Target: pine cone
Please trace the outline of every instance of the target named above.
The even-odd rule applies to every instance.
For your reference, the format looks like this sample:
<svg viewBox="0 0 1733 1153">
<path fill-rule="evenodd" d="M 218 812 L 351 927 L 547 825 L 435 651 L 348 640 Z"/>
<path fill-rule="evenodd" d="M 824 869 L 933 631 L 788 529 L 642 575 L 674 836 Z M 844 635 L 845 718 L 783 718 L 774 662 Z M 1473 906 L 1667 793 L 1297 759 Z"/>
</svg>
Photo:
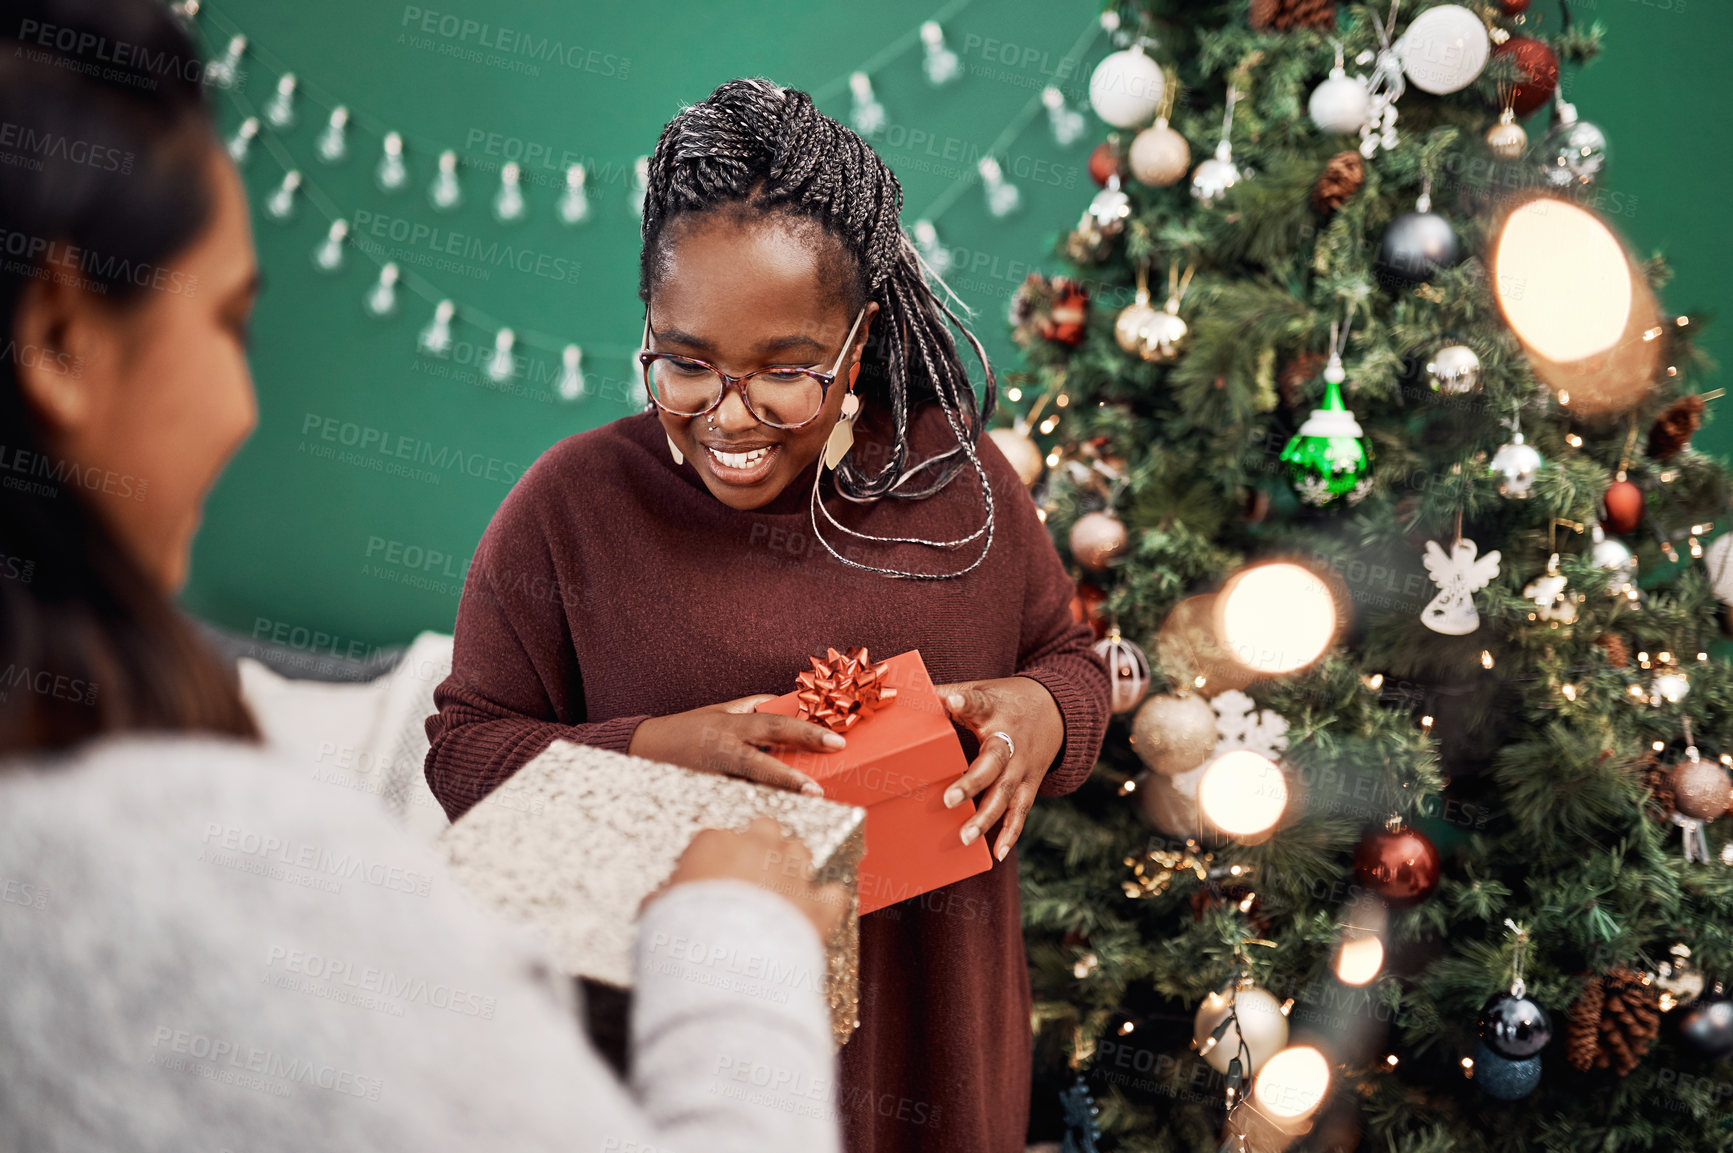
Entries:
<svg viewBox="0 0 1733 1153">
<path fill-rule="evenodd" d="M 1611 633 L 1605 633 L 1596 637 L 1596 643 L 1605 649 L 1608 662 L 1612 667 L 1623 668 L 1629 664 L 1629 649 L 1622 637 Z"/>
<path fill-rule="evenodd" d="M 1322 370 L 1327 359 L 1323 354 L 1311 351 L 1302 351 L 1294 356 L 1281 370 L 1278 377 L 1278 388 L 1282 401 L 1291 409 L 1299 403 L 1300 390 Z"/>
<path fill-rule="evenodd" d="M 1609 972 L 1605 978 L 1606 991 L 1601 1016 L 1602 1057 L 1611 1052 L 1610 1066 L 1621 1076 L 1629 1074 L 1652 1046 L 1658 1034 L 1660 1014 L 1658 993 L 1653 987 L 1644 984 L 1640 975 L 1628 968 L 1620 967 Z"/>
<path fill-rule="evenodd" d="M 1359 191 L 1364 182 L 1364 161 L 1358 151 L 1346 150 L 1335 155 L 1328 161 L 1313 190 L 1312 203 L 1320 213 L 1332 213 Z"/>
<path fill-rule="evenodd" d="M 1671 771 L 1658 763 L 1658 759 L 1652 751 L 1647 753 L 1642 764 L 1642 776 L 1649 793 L 1649 802 L 1645 809 L 1650 817 L 1664 824 L 1668 823 L 1675 806 L 1675 801 Z"/>
<path fill-rule="evenodd" d="M 1582 993 L 1568 1011 L 1566 1036 L 1569 1062 L 1576 1070 L 1586 1071 L 1596 1064 L 1599 1052 L 1599 1033 L 1605 991 L 1600 977 L 1593 973 L 1584 974 L 1585 982 Z"/>
<path fill-rule="evenodd" d="M 1285 31 L 1303 27 L 1332 29 L 1336 27 L 1335 0 L 1252 0 L 1250 11 L 1250 22 L 1253 29 Z"/>
<path fill-rule="evenodd" d="M 1685 395 L 1667 405 L 1658 415 L 1649 432 L 1648 453 L 1651 458 L 1662 461 L 1669 460 L 1688 447 L 1692 436 L 1701 427 L 1706 404 L 1699 395 Z"/>
</svg>

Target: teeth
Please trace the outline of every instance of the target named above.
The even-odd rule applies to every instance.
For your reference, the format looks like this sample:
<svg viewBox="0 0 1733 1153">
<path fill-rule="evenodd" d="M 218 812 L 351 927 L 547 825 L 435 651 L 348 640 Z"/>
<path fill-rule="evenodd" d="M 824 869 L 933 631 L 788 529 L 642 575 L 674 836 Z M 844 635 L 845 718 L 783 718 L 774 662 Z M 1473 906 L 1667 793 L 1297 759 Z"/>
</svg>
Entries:
<svg viewBox="0 0 1733 1153">
<path fill-rule="evenodd" d="M 710 449 L 711 455 L 724 466 L 737 469 L 747 469 L 754 466 L 770 453 L 771 447 L 767 446 L 747 453 L 725 453 Z"/>
</svg>

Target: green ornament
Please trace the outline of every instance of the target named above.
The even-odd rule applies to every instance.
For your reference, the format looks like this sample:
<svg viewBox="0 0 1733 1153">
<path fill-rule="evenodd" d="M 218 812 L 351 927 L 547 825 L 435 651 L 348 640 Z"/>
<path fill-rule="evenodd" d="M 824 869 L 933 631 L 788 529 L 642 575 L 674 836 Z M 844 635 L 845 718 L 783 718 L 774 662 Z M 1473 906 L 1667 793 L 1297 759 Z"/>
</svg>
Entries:
<svg viewBox="0 0 1733 1153">
<path fill-rule="evenodd" d="M 1286 466 L 1287 477 L 1302 502 L 1320 508 L 1344 499 L 1349 505 L 1358 502 L 1370 490 L 1370 448 L 1352 412 L 1347 409 L 1339 387 L 1346 375 L 1335 355 L 1325 370 L 1326 390 L 1321 406 L 1315 409 L 1285 447 L 1279 460 Z"/>
</svg>

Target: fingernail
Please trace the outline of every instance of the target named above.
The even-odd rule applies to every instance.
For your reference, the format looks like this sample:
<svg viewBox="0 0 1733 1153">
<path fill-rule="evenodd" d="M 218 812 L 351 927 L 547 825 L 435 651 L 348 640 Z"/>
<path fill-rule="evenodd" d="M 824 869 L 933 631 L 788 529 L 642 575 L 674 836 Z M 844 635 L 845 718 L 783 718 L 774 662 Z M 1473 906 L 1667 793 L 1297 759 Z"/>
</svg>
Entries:
<svg viewBox="0 0 1733 1153">
<path fill-rule="evenodd" d="M 953 808 L 962 801 L 963 795 L 960 790 L 954 788 L 947 791 L 944 795 L 944 804 L 946 808 Z"/>
<path fill-rule="evenodd" d="M 966 826 L 961 832 L 961 840 L 963 845 L 970 845 L 979 835 L 979 830 L 972 826 Z"/>
<path fill-rule="evenodd" d="M 946 701 L 951 708 L 961 708 L 964 702 L 963 697 L 959 694 L 955 693 L 947 694 Z"/>
<path fill-rule="evenodd" d="M 810 796 L 821 797 L 824 795 L 822 787 L 818 783 L 809 781 L 802 788 L 802 793 Z"/>
<path fill-rule="evenodd" d="M 1003 861 L 1007 855 L 1010 846 L 1002 843 L 996 850 L 995 855 L 998 860 Z"/>
<path fill-rule="evenodd" d="M 823 742 L 826 747 L 836 749 L 840 749 L 846 747 L 846 739 L 840 734 L 832 732 L 824 734 Z"/>
</svg>

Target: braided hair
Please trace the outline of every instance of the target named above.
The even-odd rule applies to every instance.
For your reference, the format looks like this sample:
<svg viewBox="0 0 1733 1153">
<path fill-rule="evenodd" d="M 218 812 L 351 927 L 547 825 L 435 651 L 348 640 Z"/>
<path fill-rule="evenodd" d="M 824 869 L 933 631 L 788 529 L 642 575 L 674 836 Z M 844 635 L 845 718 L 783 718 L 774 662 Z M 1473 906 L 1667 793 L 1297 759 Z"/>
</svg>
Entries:
<svg viewBox="0 0 1733 1153">
<path fill-rule="evenodd" d="M 858 134 L 817 110 L 809 94 L 760 78 L 741 78 L 724 83 L 702 102 L 685 108 L 664 127 L 649 163 L 642 230 L 639 298 L 648 303 L 666 229 L 682 214 L 718 211 L 774 213 L 810 220 L 839 242 L 849 266 L 842 277 L 851 312 L 877 300 L 884 332 L 863 353 L 862 391 L 890 408 L 895 433 L 886 467 L 870 476 L 859 471 L 852 453 L 834 473 L 837 490 L 849 499 L 922 499 L 943 489 L 973 453 L 953 458 L 927 487 L 901 488 L 902 481 L 958 452 L 953 448 L 909 467 L 908 421 L 913 409 L 925 399 L 938 400 L 959 439 L 975 445 L 996 407 L 995 376 L 979 341 L 928 285 L 925 265 L 899 223 L 903 191 L 893 172 Z M 962 330 L 986 371 L 985 399 L 979 404 L 946 321 Z"/>
</svg>

